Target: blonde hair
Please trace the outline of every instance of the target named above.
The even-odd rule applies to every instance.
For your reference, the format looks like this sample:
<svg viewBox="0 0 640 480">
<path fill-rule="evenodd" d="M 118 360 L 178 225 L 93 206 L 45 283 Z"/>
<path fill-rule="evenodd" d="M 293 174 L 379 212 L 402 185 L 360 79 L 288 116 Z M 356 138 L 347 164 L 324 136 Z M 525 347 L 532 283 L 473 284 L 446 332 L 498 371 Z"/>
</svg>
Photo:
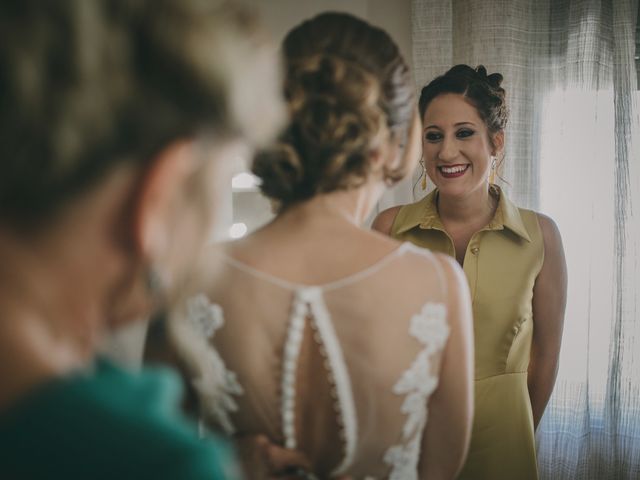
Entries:
<svg viewBox="0 0 640 480">
<path fill-rule="evenodd" d="M 276 200 L 283 206 L 312 197 L 317 194 L 357 186 L 366 180 L 370 172 L 370 153 L 383 142 L 393 137 L 404 143 L 412 117 L 414 90 L 408 68 L 396 45 L 386 32 L 350 15 L 341 13 L 326 13 L 318 16 L 293 29 L 284 40 L 283 49 L 286 66 L 285 94 L 289 105 L 290 123 L 277 145 L 256 155 L 252 170 L 262 181 L 262 190 L 265 195 Z M 403 164 L 392 170 L 385 171 L 385 180 L 392 184 L 408 174 L 408 165 Z"/>
</svg>

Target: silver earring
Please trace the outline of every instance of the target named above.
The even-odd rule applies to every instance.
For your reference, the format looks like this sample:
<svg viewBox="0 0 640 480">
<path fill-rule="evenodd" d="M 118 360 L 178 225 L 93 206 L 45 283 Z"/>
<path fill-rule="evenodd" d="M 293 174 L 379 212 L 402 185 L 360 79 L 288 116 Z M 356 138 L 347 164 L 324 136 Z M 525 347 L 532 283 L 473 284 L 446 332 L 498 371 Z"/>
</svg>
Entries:
<svg viewBox="0 0 640 480">
<path fill-rule="evenodd" d="M 162 278 L 157 269 L 150 265 L 146 270 L 145 274 L 146 278 L 146 283 L 147 289 L 151 296 L 155 297 L 164 287 Z"/>
<path fill-rule="evenodd" d="M 162 304 L 166 298 L 166 294 L 169 282 L 167 274 L 155 264 L 149 264 L 145 270 L 145 281 L 148 293 L 152 301 L 155 305 Z"/>
</svg>

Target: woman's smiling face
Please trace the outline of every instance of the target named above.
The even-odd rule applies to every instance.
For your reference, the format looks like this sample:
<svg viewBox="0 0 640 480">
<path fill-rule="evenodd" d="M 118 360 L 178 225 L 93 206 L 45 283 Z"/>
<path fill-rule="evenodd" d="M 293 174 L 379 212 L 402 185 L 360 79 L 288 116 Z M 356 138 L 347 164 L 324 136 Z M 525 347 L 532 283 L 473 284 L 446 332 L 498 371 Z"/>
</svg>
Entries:
<svg viewBox="0 0 640 480">
<path fill-rule="evenodd" d="M 491 136 L 485 123 L 479 115 L 477 109 L 460 94 L 442 94 L 433 99 L 426 109 L 423 120 L 423 153 L 426 172 L 442 194 L 457 196 L 465 196 L 480 188 L 488 188 L 488 177 L 491 167 L 492 158 L 502 146 L 504 138 L 503 131 Z"/>
</svg>

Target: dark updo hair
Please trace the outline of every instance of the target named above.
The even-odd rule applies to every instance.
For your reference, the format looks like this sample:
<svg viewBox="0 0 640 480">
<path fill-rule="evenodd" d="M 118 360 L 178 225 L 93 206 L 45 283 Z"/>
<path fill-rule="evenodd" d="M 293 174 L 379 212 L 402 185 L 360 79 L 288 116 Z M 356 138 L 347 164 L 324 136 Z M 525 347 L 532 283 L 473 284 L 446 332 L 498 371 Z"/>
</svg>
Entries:
<svg viewBox="0 0 640 480">
<path fill-rule="evenodd" d="M 421 118 L 423 119 L 428 106 L 433 99 L 442 94 L 453 93 L 462 95 L 473 104 L 487 127 L 491 135 L 503 130 L 506 126 L 508 118 L 508 111 L 505 98 L 505 90 L 500 86 L 504 78 L 499 72 L 488 75 L 485 67 L 481 65 L 474 69 L 464 63 L 453 67 L 444 74 L 436 78 L 423 88 L 419 100 L 419 110 Z"/>
<path fill-rule="evenodd" d="M 289 105 L 290 124 L 275 146 L 257 155 L 253 163 L 252 171 L 262 180 L 261 190 L 265 195 L 278 201 L 281 207 L 310 198 L 317 194 L 355 187 L 363 183 L 370 172 L 370 151 L 392 136 L 404 144 L 413 115 L 414 90 L 409 70 L 396 45 L 387 33 L 351 15 L 340 13 L 326 13 L 307 21 L 290 31 L 282 44 L 286 68 L 285 95 Z M 407 175 L 409 166 L 403 164 L 396 169 L 385 171 L 385 181 L 393 183 Z"/>
<path fill-rule="evenodd" d="M 52 218 L 67 204 L 105 177 L 116 165 L 126 163 L 144 166 L 164 147 L 176 139 L 194 137 L 214 138 L 242 136 L 254 142 L 270 142 L 284 118 L 279 63 L 271 46 L 264 42 L 254 16 L 246 10 L 219 0 L 68 0 L 51 2 L 38 0 L 2 0 L 0 9 L 0 222 L 14 227 L 34 229 Z M 254 88 L 259 76 L 262 89 Z"/>
</svg>

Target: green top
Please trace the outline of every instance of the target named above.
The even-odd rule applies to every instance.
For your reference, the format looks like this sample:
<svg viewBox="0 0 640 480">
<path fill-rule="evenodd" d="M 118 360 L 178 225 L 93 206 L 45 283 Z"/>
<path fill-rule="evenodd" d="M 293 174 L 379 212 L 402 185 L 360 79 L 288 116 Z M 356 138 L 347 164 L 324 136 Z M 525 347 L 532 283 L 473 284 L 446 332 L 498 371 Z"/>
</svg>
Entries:
<svg viewBox="0 0 640 480">
<path fill-rule="evenodd" d="M 52 381 L 35 389 L 0 416 L 0 476 L 9 478 L 50 479 L 217 479 L 240 478 L 232 451 L 226 442 L 215 438 L 200 439 L 194 426 L 180 415 L 179 404 L 182 393 L 179 378 L 170 371 L 146 369 L 137 374 L 130 373 L 100 359 L 93 372 L 75 374 Z"/>
<path fill-rule="evenodd" d="M 525 480 L 537 478 L 533 421 L 527 383 L 527 376 L 533 333 L 533 289 L 544 258 L 544 244 L 536 212 L 516 207 L 497 187 L 492 187 L 491 193 L 499 200 L 493 219 L 483 228 L 472 236 L 465 254 L 463 267 L 470 289 L 474 321 L 475 367 L 475 413 L 470 450 L 460 479 L 490 480 L 511 479 Z M 418 202 L 402 207 L 396 217 L 390 233 L 393 237 L 455 257 L 455 248 L 452 240 L 445 230 L 437 210 L 437 190 Z"/>
</svg>

